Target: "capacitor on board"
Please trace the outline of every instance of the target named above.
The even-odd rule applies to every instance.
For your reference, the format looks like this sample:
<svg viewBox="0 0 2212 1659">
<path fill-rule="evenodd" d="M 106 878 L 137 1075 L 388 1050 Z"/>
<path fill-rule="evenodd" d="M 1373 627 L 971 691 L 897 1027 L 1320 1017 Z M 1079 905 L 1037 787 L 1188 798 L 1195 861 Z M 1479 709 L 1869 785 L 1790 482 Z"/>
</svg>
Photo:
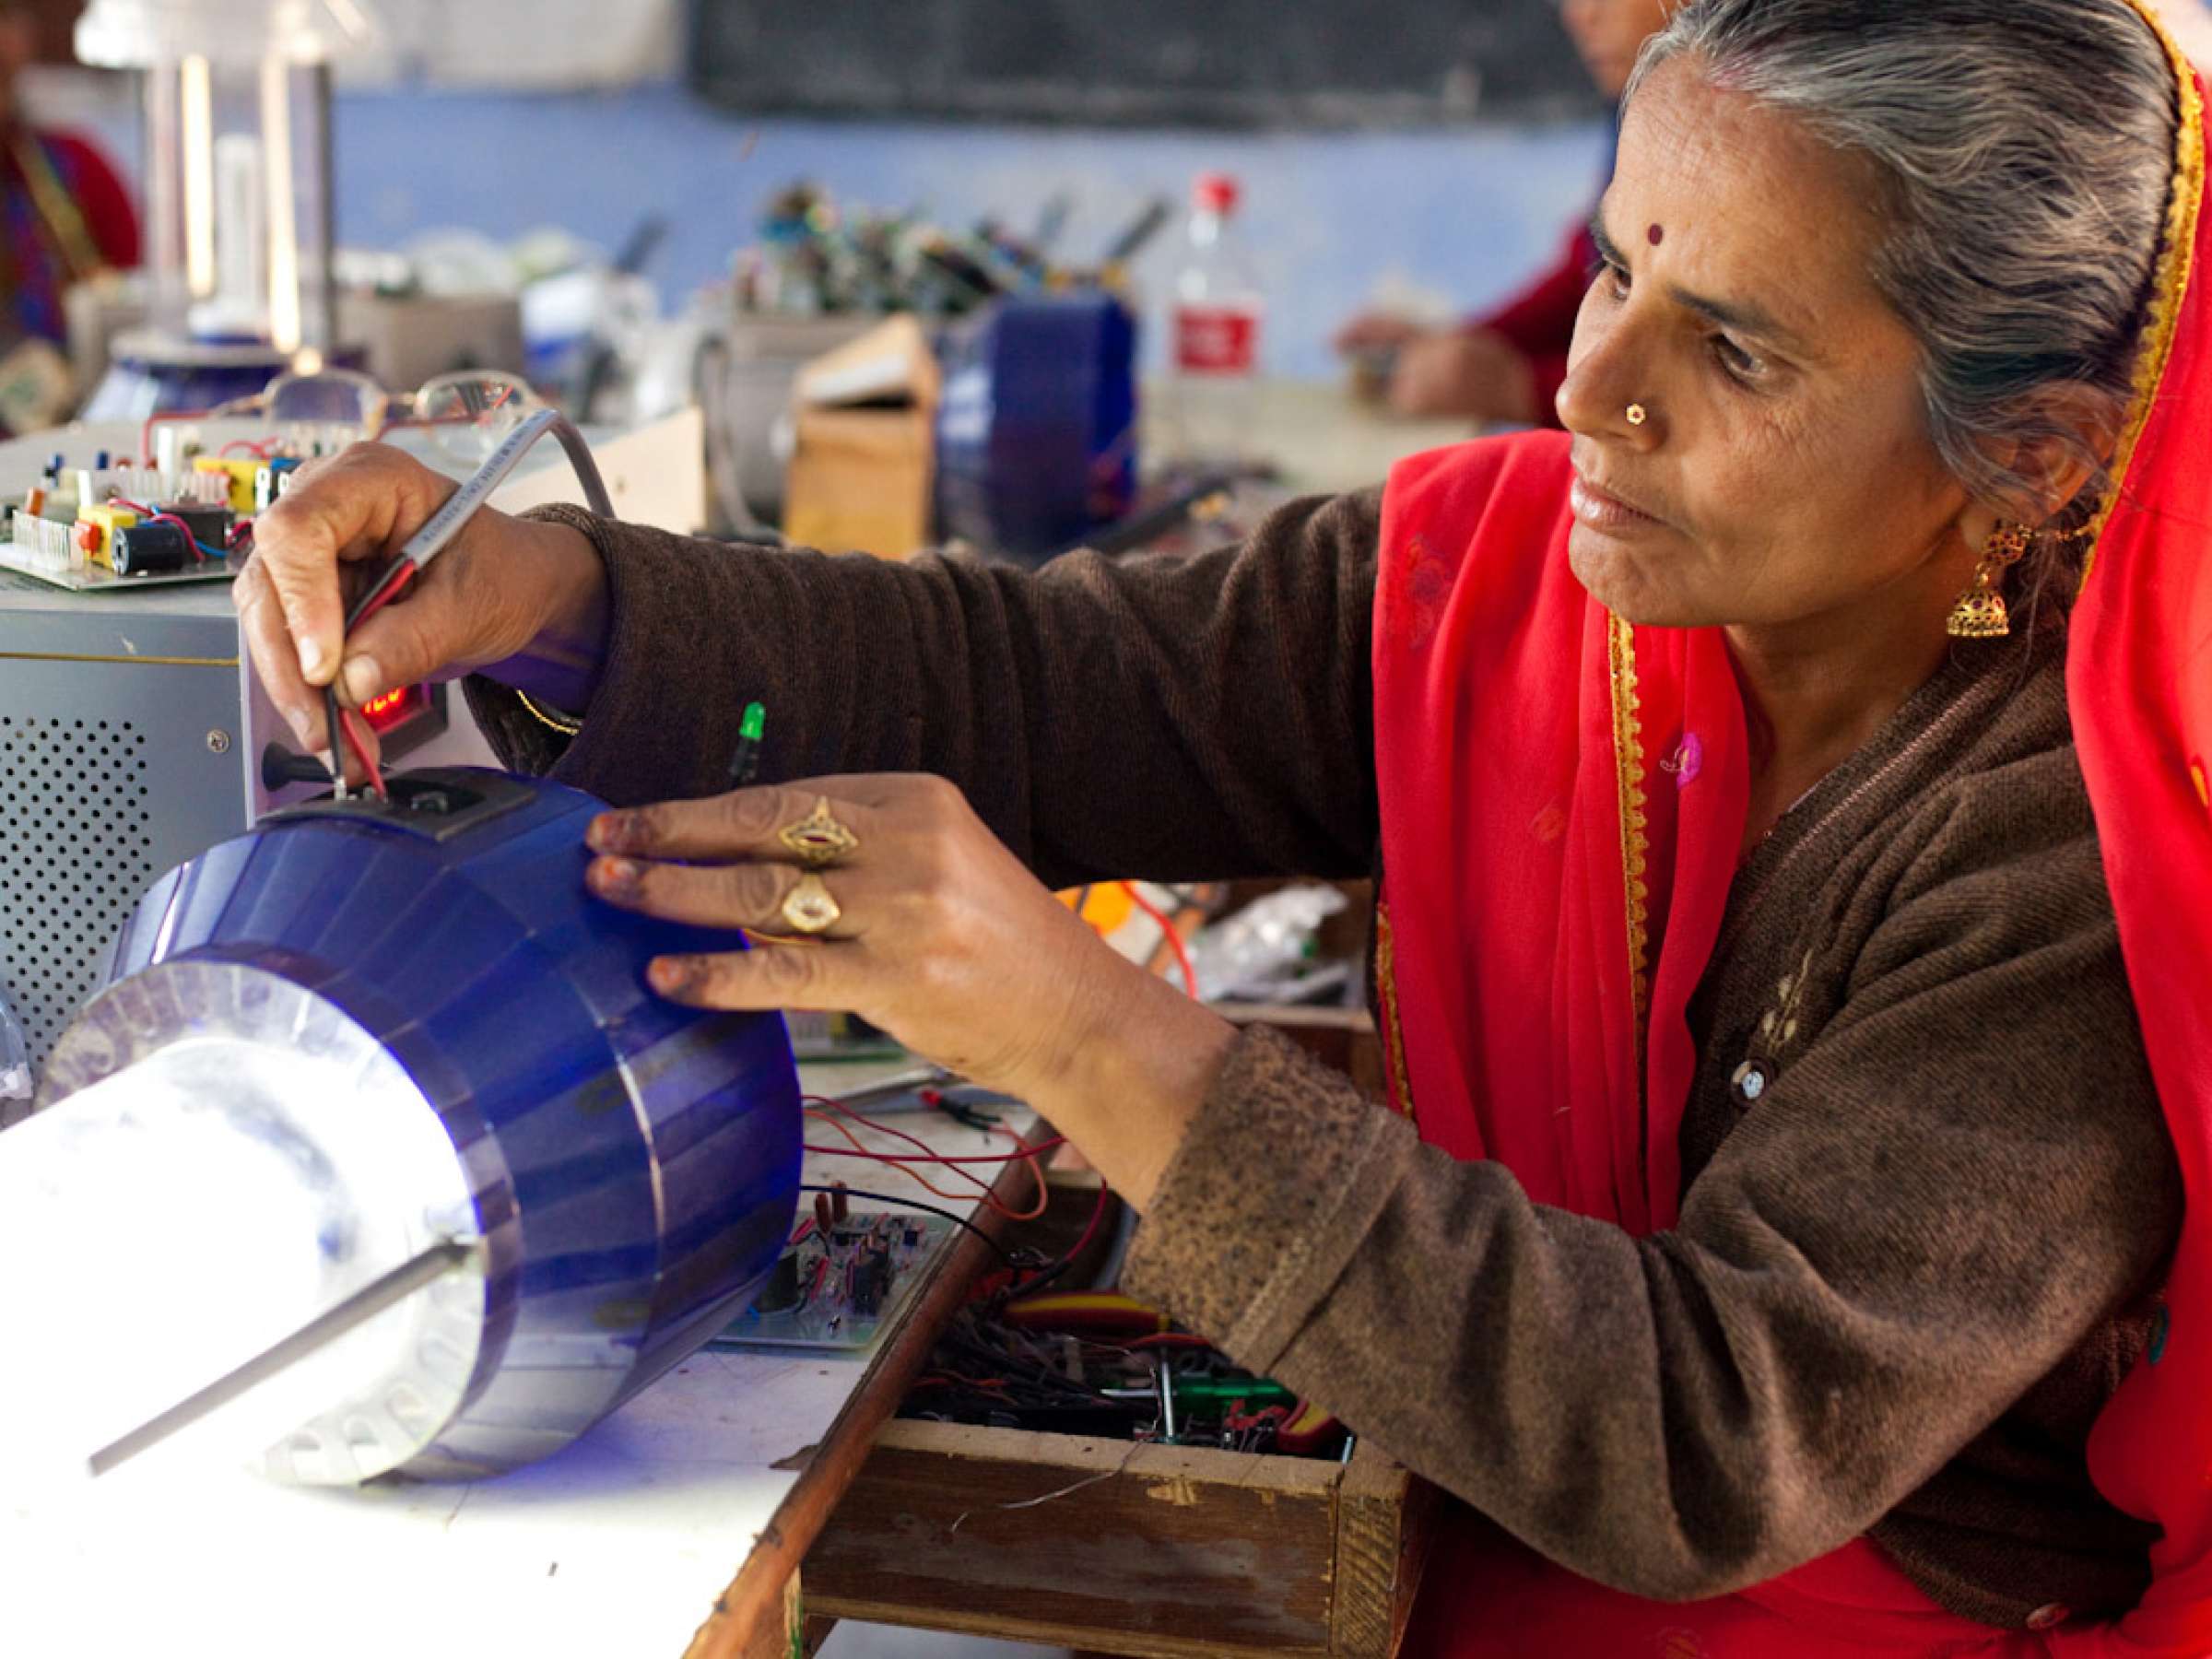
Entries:
<svg viewBox="0 0 2212 1659">
<path fill-rule="evenodd" d="M 175 524 L 150 521 L 118 530 L 112 540 L 112 566 L 118 577 L 175 572 L 194 561 L 195 552 L 186 533 Z"/>
</svg>

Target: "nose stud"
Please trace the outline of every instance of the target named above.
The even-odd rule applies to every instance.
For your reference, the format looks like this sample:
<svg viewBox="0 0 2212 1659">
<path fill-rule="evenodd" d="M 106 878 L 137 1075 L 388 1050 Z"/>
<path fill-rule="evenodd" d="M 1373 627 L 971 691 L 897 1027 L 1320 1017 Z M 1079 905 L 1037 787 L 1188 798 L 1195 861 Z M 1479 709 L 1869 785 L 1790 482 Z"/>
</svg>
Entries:
<svg viewBox="0 0 2212 1659">
<path fill-rule="evenodd" d="M 1640 403 L 1632 403 L 1627 407 L 1626 418 L 1630 426 L 1641 427 L 1647 423 L 1649 417 L 1646 406 Z"/>
</svg>

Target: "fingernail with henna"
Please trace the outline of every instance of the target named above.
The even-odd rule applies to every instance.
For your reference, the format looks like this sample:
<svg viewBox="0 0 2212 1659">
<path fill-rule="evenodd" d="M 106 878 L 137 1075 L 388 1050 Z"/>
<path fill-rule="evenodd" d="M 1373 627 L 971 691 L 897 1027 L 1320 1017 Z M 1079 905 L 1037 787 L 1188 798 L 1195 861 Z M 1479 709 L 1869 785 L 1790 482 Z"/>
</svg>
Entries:
<svg viewBox="0 0 2212 1659">
<path fill-rule="evenodd" d="M 629 898 L 635 895 L 641 874 L 641 866 L 633 861 L 618 858 L 601 858 L 594 862 L 590 870 L 592 884 L 595 890 L 609 897 Z"/>
<path fill-rule="evenodd" d="M 692 980 L 688 966 L 675 959 L 663 958 L 653 960 L 648 969 L 649 980 L 654 991 L 665 995 L 673 995 L 684 990 Z"/>
<path fill-rule="evenodd" d="M 587 830 L 588 842 L 596 852 L 612 853 L 641 851 L 643 846 L 642 820 L 636 814 L 625 812 L 604 813 L 594 819 Z"/>
</svg>

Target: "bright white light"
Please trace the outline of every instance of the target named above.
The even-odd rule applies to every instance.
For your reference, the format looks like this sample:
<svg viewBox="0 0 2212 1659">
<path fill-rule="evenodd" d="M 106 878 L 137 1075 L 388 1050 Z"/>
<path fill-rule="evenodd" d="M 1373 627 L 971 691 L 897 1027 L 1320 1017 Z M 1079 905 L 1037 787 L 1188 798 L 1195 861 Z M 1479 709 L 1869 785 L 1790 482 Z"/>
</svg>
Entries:
<svg viewBox="0 0 2212 1659">
<path fill-rule="evenodd" d="M 181 106 L 187 284 L 192 298 L 204 299 L 215 292 L 216 277 L 212 100 L 209 62 L 205 56 L 185 57 L 181 67 Z"/>
<path fill-rule="evenodd" d="M 465 1230 L 470 1210 L 465 1178 L 440 1121 L 394 1060 L 327 1003 L 278 981 L 252 1018 L 241 984 L 253 971 L 184 964 L 176 971 L 196 1009 L 177 1030 L 175 1005 L 133 1010 L 154 1048 L 0 1136 L 0 1492 L 81 1480 L 89 1455 L 229 1372 L 437 1241 Z M 402 1462 L 420 1441 L 383 1404 L 402 1380 L 439 1424 L 458 1402 L 475 1357 L 482 1313 L 481 1270 L 465 1270 L 404 1301 L 127 1465 L 122 1472 L 253 1463 L 311 1422 L 327 1426 L 285 1465 L 290 1478 L 356 1479 Z M 424 1371 L 432 1344 L 452 1351 L 436 1377 Z"/>
<path fill-rule="evenodd" d="M 261 91 L 266 185 L 270 342 L 279 353 L 297 352 L 302 339 L 302 307 L 297 210 L 294 194 L 289 64 L 274 56 L 263 64 Z"/>
</svg>

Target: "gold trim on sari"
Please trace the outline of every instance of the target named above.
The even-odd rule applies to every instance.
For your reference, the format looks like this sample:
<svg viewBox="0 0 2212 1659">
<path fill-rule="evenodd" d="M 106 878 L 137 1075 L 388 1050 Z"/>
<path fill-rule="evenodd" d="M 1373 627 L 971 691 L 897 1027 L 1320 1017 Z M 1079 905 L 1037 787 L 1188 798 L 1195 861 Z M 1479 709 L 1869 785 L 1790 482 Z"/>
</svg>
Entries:
<svg viewBox="0 0 2212 1659">
<path fill-rule="evenodd" d="M 2148 0 L 2129 1 L 2156 34 L 2176 71 L 2179 100 L 2175 165 L 2163 242 L 2153 281 L 2150 308 L 2134 375 L 2134 397 L 2128 419 L 2110 469 L 2113 486 L 2097 512 L 2082 579 L 2084 589 L 2097 565 L 2097 546 L 2119 502 L 2119 496 L 2153 410 L 2171 357 L 2191 277 L 2206 167 L 2204 104 L 2194 66 Z"/>
<path fill-rule="evenodd" d="M 1642 1065 L 1650 990 L 1647 800 L 1633 627 L 1618 617 L 1608 617 L 1608 643 L 1626 909 L 1626 932 L 1637 1054 L 1639 1096 L 1643 1090 Z"/>
<path fill-rule="evenodd" d="M 1374 913 L 1374 971 L 1382 1030 L 1379 1035 L 1386 1052 L 1394 1108 L 1409 1120 L 1418 1122 L 1406 1063 L 1395 987 L 1394 939 L 1387 903 L 1378 899 Z"/>
</svg>

